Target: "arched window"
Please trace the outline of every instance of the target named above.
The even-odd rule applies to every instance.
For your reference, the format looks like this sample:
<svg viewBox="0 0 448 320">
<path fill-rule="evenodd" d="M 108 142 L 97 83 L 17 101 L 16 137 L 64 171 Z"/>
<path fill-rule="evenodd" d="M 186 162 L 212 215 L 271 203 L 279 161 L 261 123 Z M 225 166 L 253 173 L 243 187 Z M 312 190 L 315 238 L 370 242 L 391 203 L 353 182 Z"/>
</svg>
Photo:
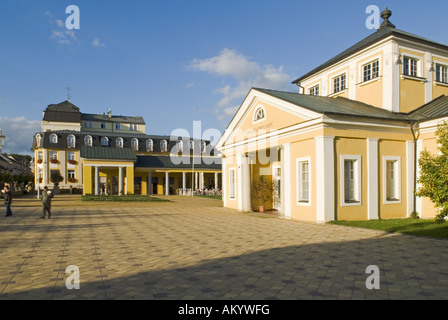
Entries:
<svg viewBox="0 0 448 320">
<path fill-rule="evenodd" d="M 91 136 L 89 135 L 87 136 L 85 136 L 84 141 L 84 145 L 87 146 L 91 147 L 93 143 L 93 140 Z"/>
<path fill-rule="evenodd" d="M 183 141 L 181 140 L 179 141 L 177 141 L 177 152 L 183 152 Z"/>
<path fill-rule="evenodd" d="M 201 146 L 201 152 L 204 153 L 205 153 L 207 149 L 207 145 L 205 141 L 202 141 Z"/>
<path fill-rule="evenodd" d="M 58 136 L 55 134 L 51 134 L 49 138 L 50 142 L 50 143 L 54 143 L 54 144 L 58 143 Z"/>
<path fill-rule="evenodd" d="M 138 151 L 139 147 L 139 144 L 138 139 L 135 138 L 131 140 L 131 146 L 133 150 Z"/>
<path fill-rule="evenodd" d="M 153 151 L 153 141 L 152 139 L 148 139 L 146 142 L 146 151 L 151 152 Z"/>
<path fill-rule="evenodd" d="M 109 146 L 109 139 L 106 137 L 102 137 L 101 140 L 101 146 Z"/>
<path fill-rule="evenodd" d="M 189 147 L 192 151 L 194 148 L 194 141 L 189 141 Z"/>
<path fill-rule="evenodd" d="M 36 145 L 37 147 L 41 147 L 42 145 L 42 136 L 39 134 L 37 134 L 36 137 Z"/>
<path fill-rule="evenodd" d="M 76 143 L 76 139 L 74 135 L 69 135 L 67 138 L 67 147 L 70 148 L 75 148 Z"/>
<path fill-rule="evenodd" d="M 166 140 L 162 140 L 160 143 L 160 146 L 161 152 L 166 152 L 168 151 L 168 147 L 167 142 Z"/>
<path fill-rule="evenodd" d="M 259 107 L 254 114 L 254 122 L 257 122 L 265 119 L 266 116 L 265 111 L 263 107 Z"/>
<path fill-rule="evenodd" d="M 116 141 L 116 147 L 119 148 L 123 148 L 123 139 L 121 138 L 117 138 Z"/>
</svg>

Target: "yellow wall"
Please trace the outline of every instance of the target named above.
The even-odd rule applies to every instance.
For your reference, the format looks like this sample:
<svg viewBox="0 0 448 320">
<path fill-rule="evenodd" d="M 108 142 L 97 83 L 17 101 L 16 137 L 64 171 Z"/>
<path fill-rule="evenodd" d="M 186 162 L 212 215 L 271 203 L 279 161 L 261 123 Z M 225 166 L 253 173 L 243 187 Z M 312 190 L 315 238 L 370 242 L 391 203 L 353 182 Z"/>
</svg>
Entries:
<svg viewBox="0 0 448 320">
<path fill-rule="evenodd" d="M 369 83 L 365 85 L 358 86 L 356 89 L 356 100 L 382 109 L 383 103 L 383 82 L 378 80 Z"/>
<path fill-rule="evenodd" d="M 408 113 L 420 107 L 425 104 L 425 83 L 421 81 L 412 79 L 403 79 L 400 76 L 400 112 L 404 113 Z M 423 73 L 419 76 L 425 79 L 426 75 L 426 63 L 424 54 L 417 52 L 406 50 L 400 49 L 400 54 L 404 55 L 409 54 L 414 56 L 418 56 L 422 64 L 421 69 Z M 403 74 L 403 64 L 399 66 L 401 67 L 400 74 Z"/>
</svg>

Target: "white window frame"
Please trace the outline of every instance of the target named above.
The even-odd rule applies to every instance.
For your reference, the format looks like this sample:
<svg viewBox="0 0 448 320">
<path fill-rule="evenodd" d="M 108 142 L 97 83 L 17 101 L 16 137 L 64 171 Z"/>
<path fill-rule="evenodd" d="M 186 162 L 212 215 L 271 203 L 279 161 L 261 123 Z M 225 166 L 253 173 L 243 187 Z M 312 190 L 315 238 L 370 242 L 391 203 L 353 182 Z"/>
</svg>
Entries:
<svg viewBox="0 0 448 320">
<path fill-rule="evenodd" d="M 381 59 L 377 58 L 361 66 L 361 77 L 362 81 L 360 82 L 364 83 L 367 82 L 380 78 L 380 74 L 381 70 L 380 65 L 380 60 Z M 370 65 L 370 78 L 368 79 L 366 79 L 366 68 L 369 67 Z M 377 63 L 378 65 L 378 69 L 377 74 L 378 75 L 374 76 L 374 64 Z"/>
<path fill-rule="evenodd" d="M 70 148 L 75 148 L 76 146 L 76 137 L 72 134 L 67 137 L 67 147 Z"/>
<path fill-rule="evenodd" d="M 340 189 L 341 199 L 340 197 L 341 206 L 345 207 L 348 206 L 362 206 L 362 157 L 359 155 L 341 155 L 340 160 Z M 355 161 L 355 182 L 356 202 L 346 202 L 345 197 L 345 161 Z"/>
<path fill-rule="evenodd" d="M 50 150 L 49 155 L 50 160 L 58 160 L 58 151 L 51 151 Z"/>
<path fill-rule="evenodd" d="M 435 65 L 435 79 L 436 83 L 447 84 L 448 84 L 448 65 L 438 62 L 436 62 Z M 439 68 L 441 68 L 445 69 L 445 75 L 444 77 L 442 72 L 440 72 L 441 76 L 440 80 L 438 77 L 439 73 Z M 443 81 L 444 79 L 445 77 L 445 81 Z"/>
<path fill-rule="evenodd" d="M 153 152 L 153 140 L 151 139 L 147 139 L 146 142 L 146 151 L 149 152 Z"/>
<path fill-rule="evenodd" d="M 36 146 L 38 147 L 42 147 L 42 136 L 39 134 L 37 134 L 36 137 Z"/>
<path fill-rule="evenodd" d="M 401 157 L 397 156 L 383 156 L 382 166 L 383 176 L 383 204 L 397 204 L 401 203 L 402 194 L 401 185 L 402 172 L 401 171 Z M 387 174 L 387 164 L 390 160 L 395 162 L 394 175 L 394 182 L 395 186 L 394 187 L 396 191 L 397 199 L 389 200 L 387 196 L 388 191 Z"/>
<path fill-rule="evenodd" d="M 258 105 L 254 113 L 253 119 L 253 123 L 257 123 L 266 120 L 266 111 L 263 105 Z M 263 113 L 263 117 L 262 118 L 258 118 L 258 116 L 261 111 Z"/>
<path fill-rule="evenodd" d="M 92 129 L 93 127 L 93 122 L 91 121 L 84 121 L 84 128 L 87 128 Z"/>
<path fill-rule="evenodd" d="M 43 151 L 38 151 L 37 154 L 37 160 L 43 160 Z"/>
<path fill-rule="evenodd" d="M 312 96 L 320 96 L 320 85 L 318 85 L 320 84 L 316 85 L 308 89 L 308 94 Z"/>
<path fill-rule="evenodd" d="M 100 128 L 103 129 L 107 129 L 107 123 L 105 122 L 101 122 L 100 124 Z"/>
<path fill-rule="evenodd" d="M 76 171 L 71 169 L 70 168 L 67 172 L 67 179 L 76 179 Z M 71 174 L 72 172 L 72 176 Z"/>
<path fill-rule="evenodd" d="M 121 130 L 122 128 L 122 127 L 121 123 L 115 123 L 114 125 L 114 129 L 117 130 Z"/>
<path fill-rule="evenodd" d="M 138 151 L 139 149 L 139 142 L 137 138 L 133 138 L 131 141 L 131 147 L 134 151 Z"/>
<path fill-rule="evenodd" d="M 130 131 L 138 131 L 138 125 L 133 123 L 132 122 L 129 126 Z"/>
<path fill-rule="evenodd" d="M 58 136 L 55 134 L 51 134 L 49 138 L 50 143 L 55 144 L 59 143 L 58 142 Z"/>
<path fill-rule="evenodd" d="M 124 142 L 123 138 L 119 137 L 120 138 L 117 138 L 115 142 L 116 146 L 116 148 L 123 148 L 124 146 Z"/>
<path fill-rule="evenodd" d="M 166 140 L 162 140 L 160 143 L 160 148 L 161 152 L 167 152 L 168 150 L 168 144 Z"/>
<path fill-rule="evenodd" d="M 332 78 L 331 81 L 332 94 L 337 94 L 343 92 L 348 88 L 347 78 L 347 74 L 348 73 L 344 72 Z M 336 91 L 335 84 L 335 80 L 338 79 L 339 77 L 339 89 L 340 90 Z M 342 88 L 342 77 L 345 77 L 345 84 L 344 88 Z"/>
<path fill-rule="evenodd" d="M 101 145 L 102 147 L 106 147 L 109 146 L 109 138 L 105 137 L 102 137 L 101 140 Z M 105 141 L 108 143 L 106 144 L 102 143 Z"/>
<path fill-rule="evenodd" d="M 423 72 L 422 57 L 420 56 L 407 53 L 403 53 L 402 56 L 402 75 L 405 77 L 418 78 L 422 78 L 424 77 Z M 406 65 L 405 61 L 406 59 L 415 60 L 417 63 L 416 70 L 417 74 L 416 75 L 408 74 L 405 73 L 405 65 Z"/>
<path fill-rule="evenodd" d="M 236 168 L 229 168 L 229 200 L 236 200 L 237 190 L 237 185 L 236 172 Z M 233 184 L 232 182 L 232 174 L 234 179 Z"/>
<path fill-rule="evenodd" d="M 93 140 L 92 136 L 88 135 L 84 137 L 84 145 L 87 146 L 91 147 L 93 144 Z"/>
<path fill-rule="evenodd" d="M 297 205 L 302 206 L 312 206 L 312 178 L 311 161 L 311 157 L 302 157 L 304 158 L 300 158 L 296 159 L 296 176 L 297 188 L 296 186 L 297 192 L 296 196 Z M 305 164 L 303 163 L 308 163 L 308 200 L 304 200 L 302 197 L 302 190 L 303 192 L 302 185 L 302 172 L 303 174 L 302 168 L 302 164 Z"/>
<path fill-rule="evenodd" d="M 70 160 L 75 161 L 76 159 L 76 155 L 74 151 L 71 151 L 67 152 L 67 160 Z"/>
</svg>

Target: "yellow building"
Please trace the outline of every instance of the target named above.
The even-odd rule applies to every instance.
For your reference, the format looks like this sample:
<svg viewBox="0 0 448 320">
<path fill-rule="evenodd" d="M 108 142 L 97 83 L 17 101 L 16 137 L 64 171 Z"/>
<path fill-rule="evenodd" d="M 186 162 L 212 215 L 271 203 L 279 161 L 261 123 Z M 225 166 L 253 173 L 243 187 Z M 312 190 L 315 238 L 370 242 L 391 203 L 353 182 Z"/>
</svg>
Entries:
<svg viewBox="0 0 448 320">
<path fill-rule="evenodd" d="M 42 124 L 42 131 L 34 136 L 33 149 L 35 153 L 35 188 L 46 186 L 53 188 L 54 184 L 51 180 L 52 172 L 59 171 L 64 180 L 58 186 L 62 189 L 80 189 L 85 194 L 130 194 L 189 195 L 193 192 L 217 192 L 221 187 L 221 158 L 214 155 L 215 151 L 210 142 L 186 137 L 181 137 L 146 135 L 146 124 L 142 117 L 113 116 L 111 111 L 101 115 L 85 114 L 68 100 L 58 104 L 48 106 L 44 112 Z"/>
<path fill-rule="evenodd" d="M 252 183 L 261 176 L 274 183 L 273 200 L 265 204 L 268 208 L 277 210 L 286 218 L 323 223 L 334 220 L 359 220 L 401 218 L 409 217 L 414 210 L 423 218 L 433 218 L 437 211 L 429 200 L 415 197 L 419 154 L 425 148 L 437 153 L 435 133 L 438 124 L 448 119 L 448 61 L 448 46 L 431 41 L 397 29 L 389 20 L 392 12 L 385 10 L 382 15 L 385 21 L 376 32 L 293 82 L 300 88 L 298 93 L 253 88 L 248 94 L 217 145 L 223 156 L 223 176 L 224 206 L 242 211 L 258 210 L 259 204 L 253 196 Z"/>
</svg>

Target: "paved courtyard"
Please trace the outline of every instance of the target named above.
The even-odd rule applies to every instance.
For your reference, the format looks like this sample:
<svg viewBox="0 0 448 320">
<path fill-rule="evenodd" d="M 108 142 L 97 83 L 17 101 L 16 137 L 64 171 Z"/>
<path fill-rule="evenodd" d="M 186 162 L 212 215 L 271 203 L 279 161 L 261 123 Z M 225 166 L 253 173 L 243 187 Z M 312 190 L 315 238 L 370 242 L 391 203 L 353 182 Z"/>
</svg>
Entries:
<svg viewBox="0 0 448 320">
<path fill-rule="evenodd" d="M 117 203 L 82 203 L 77 196 L 57 196 L 54 200 L 52 220 L 39 219 L 41 209 L 39 202 L 32 198 L 15 199 L 13 206 L 14 217 L 0 216 L 0 299 L 148 299 L 191 300 L 340 299 L 448 299 L 448 241 L 328 225 L 317 225 L 281 219 L 268 214 L 243 214 L 222 207 L 218 200 L 169 197 L 170 203 L 140 203 L 128 205 Z M 377 265 L 380 270 L 380 290 L 368 290 L 365 283 L 368 276 L 365 272 L 368 265 Z M 66 289 L 66 268 L 71 265 L 79 266 L 80 273 L 80 290 Z"/>
</svg>

